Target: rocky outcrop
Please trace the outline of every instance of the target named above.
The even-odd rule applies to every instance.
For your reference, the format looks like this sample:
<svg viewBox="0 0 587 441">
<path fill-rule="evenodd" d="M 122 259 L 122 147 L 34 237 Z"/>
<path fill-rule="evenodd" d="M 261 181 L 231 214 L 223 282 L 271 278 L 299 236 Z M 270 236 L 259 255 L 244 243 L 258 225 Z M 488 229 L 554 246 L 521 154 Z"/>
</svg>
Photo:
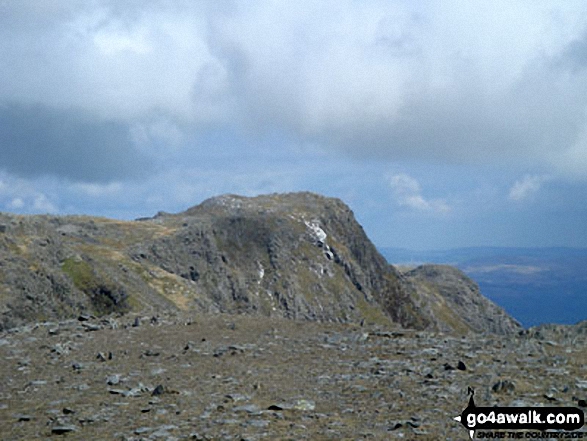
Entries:
<svg viewBox="0 0 587 441">
<path fill-rule="evenodd" d="M 380 255 L 346 205 L 339 200 L 308 193 L 267 195 L 251 198 L 229 195 L 212 198 L 184 212 L 176 214 L 159 213 L 155 217 L 128 222 L 79 216 L 26 216 L 1 215 L 0 223 L 0 329 L 19 325 L 24 322 L 66 318 L 84 312 L 99 315 L 130 310 L 216 312 L 243 313 L 329 322 L 365 322 L 373 324 L 397 323 L 405 327 L 428 330 L 510 332 L 506 314 L 499 316 L 495 307 L 473 290 L 463 290 L 461 277 L 426 277 L 417 272 L 403 276 Z M 418 282 L 426 278 L 426 289 Z M 478 318 L 464 316 L 471 312 Z"/>
<path fill-rule="evenodd" d="M 521 325 L 498 306 L 482 295 L 477 284 L 458 269 L 447 265 L 423 265 L 405 273 L 404 285 L 407 290 L 412 289 L 419 300 L 420 306 L 433 326 L 443 331 L 470 332 L 486 332 L 500 334 L 508 334 L 517 332 L 522 329 Z"/>
<path fill-rule="evenodd" d="M 392 320 L 405 326 L 422 328 L 427 326 L 426 319 L 419 314 L 412 299 L 401 287 L 397 271 L 386 262 L 369 240 L 350 209 L 339 200 L 308 193 L 283 194 L 248 198 L 228 195 L 211 199 L 183 213 L 175 215 L 160 215 L 149 221 L 174 226 L 174 232 L 130 248 L 130 254 L 134 261 L 147 266 L 154 266 L 190 282 L 191 289 L 209 299 L 221 312 L 247 312 L 324 321 L 359 321 L 363 319 L 384 323 Z"/>
<path fill-rule="evenodd" d="M 551 342 L 556 342 L 560 344 L 572 346 L 577 345 L 587 345 L 587 320 L 584 320 L 573 325 L 551 324 L 544 324 L 527 329 L 520 332 L 520 335 L 526 336 L 540 340 Z"/>
</svg>

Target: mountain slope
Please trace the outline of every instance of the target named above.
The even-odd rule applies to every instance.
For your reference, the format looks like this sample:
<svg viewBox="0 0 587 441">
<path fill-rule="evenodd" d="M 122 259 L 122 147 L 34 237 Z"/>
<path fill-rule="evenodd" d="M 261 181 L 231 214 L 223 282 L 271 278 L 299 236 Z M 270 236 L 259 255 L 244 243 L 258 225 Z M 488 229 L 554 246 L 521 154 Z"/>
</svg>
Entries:
<svg viewBox="0 0 587 441">
<path fill-rule="evenodd" d="M 24 322 L 70 317 L 82 311 L 98 314 L 147 309 L 153 311 L 175 310 L 245 313 L 323 321 L 393 323 L 418 329 L 466 331 L 475 327 L 461 327 L 460 312 L 446 307 L 441 317 L 429 307 L 430 297 L 422 294 L 379 254 L 348 207 L 339 200 L 308 193 L 295 193 L 251 198 L 227 195 L 210 199 L 197 206 L 179 214 L 160 213 L 152 218 L 129 222 L 79 216 L 29 216 L 1 215 L 0 223 L 0 328 L 7 328 Z M 497 326 L 495 332 L 507 329 Z"/>
<path fill-rule="evenodd" d="M 279 314 L 287 317 L 327 321 L 358 321 L 364 318 L 387 323 L 390 319 L 405 326 L 426 327 L 427 321 L 415 311 L 413 302 L 401 288 L 396 271 L 379 254 L 355 219 L 350 209 L 340 201 L 308 193 L 287 194 L 247 198 L 227 195 L 211 199 L 183 213 L 175 215 L 162 215 L 148 222 L 158 222 L 174 226 L 176 232 L 130 248 L 130 254 L 137 262 L 158 267 L 189 282 L 194 291 L 212 299 L 217 309 L 230 312 L 256 312 L 266 315 Z"/>
<path fill-rule="evenodd" d="M 477 332 L 487 332 L 499 334 L 505 334 L 517 332 L 522 329 L 521 325 L 507 314 L 504 310 L 486 298 L 482 295 L 477 284 L 458 269 L 447 265 L 423 265 L 405 273 L 406 280 L 424 300 L 423 307 L 429 315 L 437 318 L 436 322 L 441 330 L 448 331 L 454 330 L 466 332 L 470 330 Z"/>
</svg>

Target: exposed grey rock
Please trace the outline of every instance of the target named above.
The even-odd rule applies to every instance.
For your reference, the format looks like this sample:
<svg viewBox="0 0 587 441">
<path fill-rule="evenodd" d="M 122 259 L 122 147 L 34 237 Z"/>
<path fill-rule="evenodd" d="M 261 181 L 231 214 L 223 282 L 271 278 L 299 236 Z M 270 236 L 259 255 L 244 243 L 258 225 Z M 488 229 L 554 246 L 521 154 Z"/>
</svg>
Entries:
<svg viewBox="0 0 587 441">
<path fill-rule="evenodd" d="M 102 328 L 100 325 L 96 324 L 89 323 L 87 322 L 83 322 L 82 325 L 87 332 L 96 331 L 101 330 Z"/>
<path fill-rule="evenodd" d="M 211 199 L 183 213 L 158 218 L 156 222 L 175 223 L 182 225 L 174 234 L 161 237 L 148 244 L 142 244 L 130 252 L 138 263 L 147 262 L 191 282 L 198 292 L 205 293 L 221 311 L 245 312 L 317 320 L 346 320 L 359 321 L 363 318 L 385 321 L 391 319 L 409 326 L 423 326 L 410 297 L 402 291 L 398 281 L 398 273 L 388 265 L 368 239 L 348 208 L 342 202 L 306 193 L 247 198 L 226 196 Z M 334 258 L 326 259 L 322 251 L 326 243 Z"/>
<path fill-rule="evenodd" d="M 247 401 L 251 399 L 251 397 L 247 395 L 245 395 L 238 393 L 233 393 L 225 396 L 226 399 L 230 401 L 236 402 Z"/>
<path fill-rule="evenodd" d="M 501 334 L 510 334 L 519 332 L 522 328 L 520 324 L 499 307 L 481 294 L 478 285 L 461 271 L 456 268 L 445 265 L 423 265 L 404 274 L 404 283 L 407 289 L 413 289 L 420 302 L 420 307 L 424 309 L 432 324 L 431 329 L 438 329 L 444 331 L 466 333 L 471 331 Z"/>
<path fill-rule="evenodd" d="M 32 420 L 33 419 L 31 415 L 25 414 L 18 414 L 14 416 L 18 423 L 19 422 L 27 422 Z"/>
<path fill-rule="evenodd" d="M 54 366 L 71 366 L 67 353 L 57 358 L 47 357 L 48 349 L 56 343 L 39 327 L 34 342 L 27 331 L 1 335 L 10 342 L 0 347 L 0 367 L 7 375 L 0 399 L 11 407 L 0 406 L 0 430 L 19 430 L 13 438 L 36 439 L 46 437 L 54 426 L 75 426 L 77 431 L 66 436 L 82 439 L 187 439 L 196 432 L 199 439 L 364 439 L 417 439 L 430 440 L 467 438 L 465 430 L 451 419 L 467 406 L 467 386 L 475 387 L 477 406 L 547 405 L 555 398 L 557 406 L 577 406 L 583 399 L 584 348 L 555 344 L 526 335 L 495 336 L 469 333 L 464 339 L 445 334 L 394 328 L 361 328 L 356 324 L 317 323 L 240 315 L 199 316 L 192 326 L 185 327 L 185 317 L 172 318 L 161 313 L 158 325 L 96 332 L 75 340 L 76 327 L 65 327 L 59 342 L 75 341 L 75 356 L 79 361 L 95 360 L 95 354 L 107 345 L 120 356 L 108 363 L 89 362 L 83 370 L 62 369 L 54 376 Z M 492 387 L 497 381 L 496 374 L 517 384 L 513 393 L 493 392 Z M 132 388 L 104 384 L 115 369 L 120 371 Z M 17 360 L 30 357 L 29 372 L 13 372 Z M 211 357 L 215 347 L 237 350 L 235 356 Z M 155 384 L 145 386 L 139 382 L 165 366 Z M 139 357 L 148 349 L 165 348 L 160 357 Z M 195 342 L 201 352 L 183 350 L 186 342 Z M 31 416 L 30 421 L 17 422 L 17 415 Z M 164 393 L 152 397 L 157 385 L 161 385 Z M 466 370 L 458 371 L 458 360 L 466 362 Z M 238 332 L 231 331 L 226 323 L 235 323 Z M 260 378 L 264 384 L 260 389 L 252 387 Z M 448 372 L 443 369 L 445 362 L 454 368 Z M 368 333 L 365 340 L 356 337 Z M 88 387 L 80 391 L 80 383 Z"/>
<path fill-rule="evenodd" d="M 52 427 L 51 432 L 54 434 L 59 435 L 63 435 L 68 433 L 77 431 L 78 430 L 76 426 L 70 425 L 62 425 L 58 426 Z"/>
<path fill-rule="evenodd" d="M 259 414 L 260 410 L 259 406 L 253 404 L 249 404 L 247 405 L 237 406 L 232 409 L 232 411 L 236 413 L 243 412 L 250 414 Z"/>
<path fill-rule="evenodd" d="M 134 434 L 139 435 L 146 434 L 144 433 L 152 432 L 154 429 L 150 427 L 141 427 L 134 430 Z"/>
<path fill-rule="evenodd" d="M 152 396 L 158 396 L 164 394 L 166 391 L 165 387 L 162 385 L 157 385 L 153 391 L 152 392 Z"/>
<path fill-rule="evenodd" d="M 573 346 L 587 344 L 587 319 L 574 325 L 545 324 L 529 328 L 520 332 L 520 335 L 531 337 L 537 340 L 545 343 L 551 345 L 561 344 Z"/>
<path fill-rule="evenodd" d="M 75 371 L 79 371 L 85 368 L 85 365 L 81 363 L 77 362 L 73 362 L 72 365 L 73 370 Z"/>
<path fill-rule="evenodd" d="M 78 216 L 22 216 L 2 215 L 1 223 L 10 227 L 0 236 L 1 288 L 5 294 L 0 297 L 0 331 L 45 317 L 53 319 L 76 318 L 86 331 L 99 331 L 105 328 L 114 329 L 119 325 L 111 318 L 96 324 L 95 318 L 105 314 L 130 312 L 131 308 L 150 311 L 144 322 L 154 326 L 162 325 L 159 311 L 231 312 L 319 321 L 386 325 L 394 322 L 410 328 L 460 332 L 466 330 L 506 333 L 517 329 L 503 312 L 478 294 L 469 282 L 449 271 L 418 270 L 404 277 L 379 254 L 348 207 L 339 200 L 308 193 L 262 195 L 254 198 L 226 195 L 210 199 L 197 206 L 178 214 L 159 214 L 151 219 L 129 222 Z M 421 276 L 437 287 L 427 291 L 417 282 Z M 130 327 L 140 326 L 142 318 L 136 316 Z M 63 330 L 54 327 L 50 331 L 56 335 Z M 227 323 L 230 330 L 235 324 Z"/>
<path fill-rule="evenodd" d="M 496 393 L 511 393 L 515 391 L 515 385 L 513 381 L 509 380 L 500 380 L 492 386 L 492 391 Z"/>
<path fill-rule="evenodd" d="M 259 428 L 263 428 L 267 427 L 270 423 L 270 422 L 266 420 L 262 420 L 257 419 L 253 420 L 248 420 L 246 423 L 247 427 L 248 426 Z"/>
<path fill-rule="evenodd" d="M 160 355 L 160 351 L 149 349 L 143 353 L 144 356 L 149 357 L 156 357 Z"/>
<path fill-rule="evenodd" d="M 316 405 L 313 400 L 301 399 L 295 400 L 297 401 L 286 403 L 282 403 L 271 405 L 267 410 L 291 410 L 310 411 L 314 410 Z"/>
<path fill-rule="evenodd" d="M 128 392 L 128 391 L 121 389 L 108 389 L 108 392 L 113 395 L 121 395 L 126 396 Z"/>
<path fill-rule="evenodd" d="M 114 374 L 107 377 L 107 384 L 110 385 L 116 385 L 120 383 L 120 380 L 121 378 L 119 374 Z"/>
</svg>

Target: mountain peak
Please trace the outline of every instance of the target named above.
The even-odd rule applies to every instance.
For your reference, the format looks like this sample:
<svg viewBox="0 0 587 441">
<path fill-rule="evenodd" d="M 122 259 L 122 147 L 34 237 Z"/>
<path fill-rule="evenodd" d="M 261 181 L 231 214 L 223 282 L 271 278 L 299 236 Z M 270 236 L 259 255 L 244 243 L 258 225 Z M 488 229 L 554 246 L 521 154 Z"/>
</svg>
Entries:
<svg viewBox="0 0 587 441">
<path fill-rule="evenodd" d="M 97 314 L 143 309 L 192 311 L 196 313 L 229 312 L 322 321 L 365 322 L 384 325 L 395 324 L 411 328 L 466 332 L 470 330 L 484 331 L 457 316 L 462 312 L 450 302 L 451 296 L 445 293 L 444 278 L 432 277 L 443 288 L 434 297 L 417 289 L 417 273 L 404 277 L 380 255 L 356 220 L 350 208 L 338 199 L 302 192 L 251 197 L 224 195 L 209 199 L 179 214 L 160 213 L 155 217 L 136 222 L 74 216 L 62 217 L 33 216 L 16 222 L 0 234 L 0 258 L 5 263 L 0 269 L 0 327 L 8 327 L 26 321 L 66 317 L 85 311 Z M 430 304 L 438 301 L 438 295 L 445 295 L 447 307 L 440 314 Z M 497 326 L 488 330 L 495 332 L 507 332 L 509 327 Z M 458 287 L 459 278 L 451 277 L 452 282 Z"/>
<path fill-rule="evenodd" d="M 283 211 L 297 212 L 301 211 L 316 212 L 328 206 L 332 207 L 337 206 L 340 208 L 349 208 L 339 199 L 327 197 L 311 192 L 293 192 L 291 193 L 277 193 L 254 196 L 244 196 L 232 194 L 224 194 L 207 199 L 200 204 L 191 208 L 180 214 L 187 215 L 197 215 L 203 213 L 214 213 L 220 210 L 233 213 L 250 211 L 285 212 Z"/>
</svg>

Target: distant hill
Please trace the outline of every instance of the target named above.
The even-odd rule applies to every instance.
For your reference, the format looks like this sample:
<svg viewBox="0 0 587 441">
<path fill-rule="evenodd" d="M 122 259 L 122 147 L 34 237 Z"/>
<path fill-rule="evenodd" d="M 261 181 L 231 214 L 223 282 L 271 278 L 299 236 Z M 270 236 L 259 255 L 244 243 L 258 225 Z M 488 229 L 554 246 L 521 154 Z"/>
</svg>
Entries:
<svg viewBox="0 0 587 441">
<path fill-rule="evenodd" d="M 487 332 L 499 334 L 506 334 L 521 330 L 521 326 L 516 322 L 500 307 L 482 295 L 476 283 L 454 266 L 426 264 L 404 272 L 405 283 L 412 285 L 418 296 L 423 299 L 421 306 L 428 314 L 438 318 L 439 328 L 444 331 L 459 330 L 465 332 L 469 329 L 479 332 Z M 445 315 L 447 310 L 451 311 L 450 315 Z"/>
<path fill-rule="evenodd" d="M 130 222 L 83 216 L 34 216 L 0 215 L 0 330 L 26 322 L 69 318 L 81 312 L 100 314 L 138 310 L 160 311 L 181 310 L 202 313 L 226 312 L 322 321 L 393 324 L 419 329 L 465 332 L 471 331 L 512 332 L 519 329 L 518 324 L 497 308 L 486 307 L 489 303 L 473 290 L 461 290 L 460 298 L 441 286 L 448 280 L 458 284 L 468 284 L 466 277 L 441 268 L 431 278 L 407 277 L 389 265 L 368 238 L 351 211 L 342 201 L 309 193 L 267 195 L 251 198 L 232 195 L 217 196 L 179 214 L 160 213 L 153 217 Z"/>
<path fill-rule="evenodd" d="M 381 252 L 390 263 L 411 267 L 426 263 L 450 264 L 457 267 L 477 282 L 483 294 L 498 304 L 527 327 L 547 323 L 572 324 L 587 319 L 587 249 L 575 248 L 523 248 L 478 247 L 438 251 L 415 251 L 393 248 L 380 248 Z"/>
</svg>

